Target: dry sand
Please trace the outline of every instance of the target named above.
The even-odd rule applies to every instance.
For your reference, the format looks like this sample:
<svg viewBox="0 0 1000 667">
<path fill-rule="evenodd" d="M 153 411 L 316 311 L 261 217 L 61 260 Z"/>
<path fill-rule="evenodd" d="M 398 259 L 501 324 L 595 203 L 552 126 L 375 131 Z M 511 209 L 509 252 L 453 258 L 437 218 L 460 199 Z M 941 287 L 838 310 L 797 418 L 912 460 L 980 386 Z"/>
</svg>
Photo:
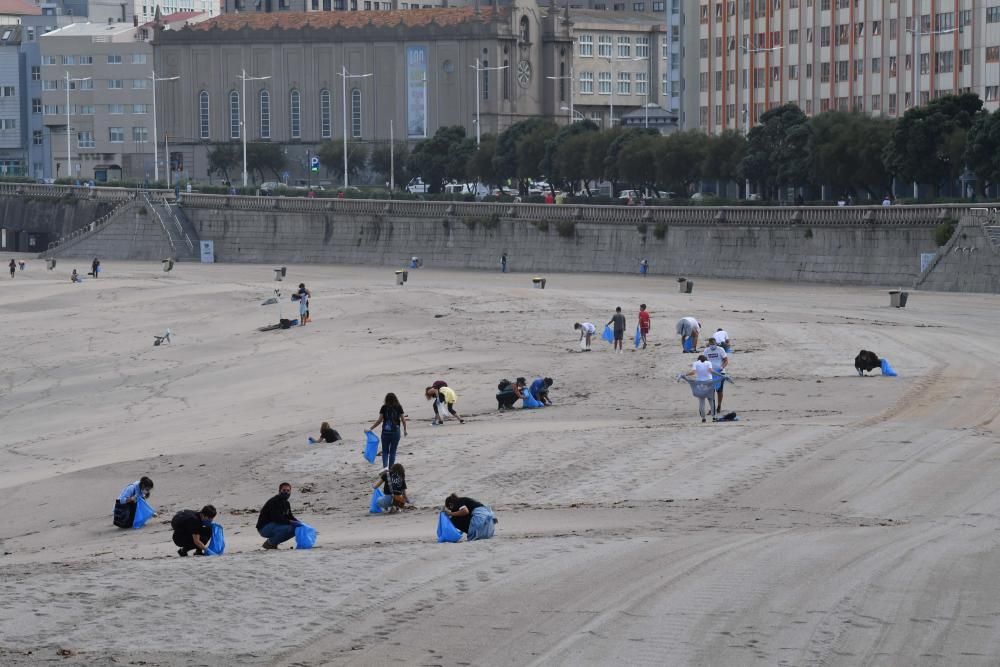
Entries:
<svg viewBox="0 0 1000 667">
<path fill-rule="evenodd" d="M 277 309 L 259 305 L 274 289 L 270 266 L 180 265 L 169 275 L 153 264 L 107 262 L 105 277 L 72 286 L 67 259 L 51 274 L 35 261 L 14 280 L 0 280 L 0 484 L 4 498 L 0 534 L 0 664 L 293 665 L 996 665 L 1000 659 L 1000 516 L 997 377 L 1000 297 L 915 292 L 906 310 L 889 309 L 884 290 L 699 280 L 694 295 L 678 295 L 673 279 L 595 275 L 553 275 L 545 291 L 531 289 L 528 275 L 415 270 L 401 289 L 385 268 L 290 267 L 285 296 L 302 279 L 313 291 L 314 325 L 260 334 Z M 686 314 L 728 329 L 737 342 L 725 409 L 740 413 L 740 423 L 701 424 L 688 386 L 672 380 L 694 360 L 680 353 L 673 323 Z M 366 507 L 376 469 L 361 458 L 363 434 L 388 390 L 399 394 L 412 424 L 399 449 L 418 510 L 400 516 L 369 516 Z M 293 510 L 321 531 L 317 550 L 262 552 L 255 513 L 283 479 L 293 482 Z M 501 521 L 492 542 L 435 544 L 436 509 L 452 490 L 492 503 Z M 654 320 L 650 349 L 615 355 L 599 340 L 590 354 L 575 353 L 574 320 L 602 323 L 622 304 L 632 330 L 639 302 L 648 303 Z M 225 557 L 179 559 L 170 541 L 169 518 L 176 510 L 214 502 L 228 537 Z M 555 408 L 497 414 L 493 395 L 499 377 L 553 375 Z M 111 508 L 119 489 L 143 473 L 153 477 L 159 517 L 139 532 L 112 527 Z M 456 388 L 467 423 L 433 428 L 422 388 L 439 377 Z M 851 361 L 860 348 L 873 349 L 895 365 L 899 378 L 856 377 Z M 332 420 L 348 444 L 306 446 L 322 420 Z M 175 344 L 153 348 L 152 336 L 170 326 Z"/>
</svg>

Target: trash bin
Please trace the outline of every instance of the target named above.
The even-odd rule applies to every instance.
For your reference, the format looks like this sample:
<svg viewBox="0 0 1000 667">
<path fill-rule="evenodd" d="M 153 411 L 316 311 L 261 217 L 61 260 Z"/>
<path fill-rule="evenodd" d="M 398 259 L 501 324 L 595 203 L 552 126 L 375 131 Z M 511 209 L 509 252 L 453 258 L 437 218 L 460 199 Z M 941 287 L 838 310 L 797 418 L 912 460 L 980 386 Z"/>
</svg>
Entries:
<svg viewBox="0 0 1000 667">
<path fill-rule="evenodd" d="M 545 289 L 546 279 L 542 277 L 532 277 L 533 288 L 540 289 Z"/>
<path fill-rule="evenodd" d="M 908 297 L 908 292 L 897 290 L 893 290 L 889 292 L 890 298 L 890 306 L 893 307 L 900 308 L 905 307 Z"/>
<path fill-rule="evenodd" d="M 53 271 L 56 266 L 57 260 L 54 258 L 47 258 L 47 269 L 51 271 L 52 269 Z"/>
<path fill-rule="evenodd" d="M 162 268 L 165 273 L 171 271 L 174 265 L 174 261 L 170 258 L 162 259 Z"/>
<path fill-rule="evenodd" d="M 404 285 L 405 280 L 406 280 L 405 276 L 405 272 L 402 270 L 396 270 L 395 272 L 396 280 L 396 284 L 400 286 Z"/>
<path fill-rule="evenodd" d="M 282 278 L 284 278 L 286 275 L 287 269 L 285 266 L 281 266 L 280 269 Z"/>
<path fill-rule="evenodd" d="M 402 269 L 402 278 L 404 283 L 408 281 L 408 271 L 404 269 L 403 271 Z"/>
<path fill-rule="evenodd" d="M 678 278 L 679 292 L 682 293 L 692 294 L 694 282 L 685 278 Z"/>
<path fill-rule="evenodd" d="M 284 267 L 274 268 L 274 281 L 282 281 L 284 274 L 285 274 Z"/>
</svg>

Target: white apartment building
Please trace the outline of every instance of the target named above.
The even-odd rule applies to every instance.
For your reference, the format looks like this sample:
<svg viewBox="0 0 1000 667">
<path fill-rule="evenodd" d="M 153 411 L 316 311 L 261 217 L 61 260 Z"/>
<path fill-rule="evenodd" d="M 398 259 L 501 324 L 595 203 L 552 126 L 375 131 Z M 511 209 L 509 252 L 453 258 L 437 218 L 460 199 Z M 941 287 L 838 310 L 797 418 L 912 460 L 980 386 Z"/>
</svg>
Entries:
<svg viewBox="0 0 1000 667">
<path fill-rule="evenodd" d="M 929 0 L 875 0 L 711 0 L 699 4 L 696 30 L 685 36 L 685 78 L 684 105 L 688 127 L 698 127 L 710 133 L 752 127 L 766 110 L 792 101 L 810 116 L 830 109 L 855 110 L 898 118 L 909 108 L 942 95 L 970 91 L 979 94 L 990 111 L 1000 106 L 1000 0 L 956 0 L 945 5 Z"/>
</svg>

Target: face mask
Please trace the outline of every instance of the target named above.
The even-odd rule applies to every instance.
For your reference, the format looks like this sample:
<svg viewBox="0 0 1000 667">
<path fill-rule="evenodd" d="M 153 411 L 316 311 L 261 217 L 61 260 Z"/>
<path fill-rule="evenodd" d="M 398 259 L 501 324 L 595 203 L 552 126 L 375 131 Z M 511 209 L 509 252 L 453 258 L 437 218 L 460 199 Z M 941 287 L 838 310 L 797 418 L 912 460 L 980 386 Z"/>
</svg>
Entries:
<svg viewBox="0 0 1000 667">
<path fill-rule="evenodd" d="M 289 492 L 280 492 L 279 494 L 283 499 L 288 500 L 290 497 L 291 493 Z"/>
<path fill-rule="evenodd" d="M 207 527 L 212 525 L 212 520 L 210 519 L 203 519 L 202 521 L 203 525 Z"/>
</svg>

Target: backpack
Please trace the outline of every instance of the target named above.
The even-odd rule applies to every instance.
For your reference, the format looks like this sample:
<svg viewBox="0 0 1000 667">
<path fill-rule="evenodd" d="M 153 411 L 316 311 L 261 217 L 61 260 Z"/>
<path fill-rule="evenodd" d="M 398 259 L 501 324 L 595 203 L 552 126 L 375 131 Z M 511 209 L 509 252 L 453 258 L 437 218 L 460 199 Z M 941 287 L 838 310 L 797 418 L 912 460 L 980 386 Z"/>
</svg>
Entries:
<svg viewBox="0 0 1000 667">
<path fill-rule="evenodd" d="M 171 526 L 173 530 L 178 531 L 183 525 L 183 524 L 193 518 L 196 518 L 197 513 L 192 510 L 182 510 L 174 515 L 171 521 Z"/>
<path fill-rule="evenodd" d="M 509 388 L 511 385 L 510 381 L 506 379 L 502 379 L 498 384 L 498 390 L 502 392 Z"/>
</svg>

